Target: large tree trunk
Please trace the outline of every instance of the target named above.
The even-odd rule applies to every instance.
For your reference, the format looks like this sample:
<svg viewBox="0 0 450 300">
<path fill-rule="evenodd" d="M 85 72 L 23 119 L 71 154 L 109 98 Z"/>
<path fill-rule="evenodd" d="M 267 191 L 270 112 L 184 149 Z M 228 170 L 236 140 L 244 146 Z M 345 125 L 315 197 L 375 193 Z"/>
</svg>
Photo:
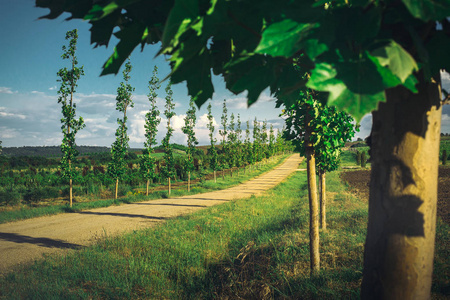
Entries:
<svg viewBox="0 0 450 300">
<path fill-rule="evenodd" d="M 370 142 L 372 170 L 370 187 L 368 232 L 366 240 L 364 260 L 364 269 L 361 295 L 363 299 L 429 299 L 431 286 L 434 251 L 437 195 L 438 157 L 439 148 L 441 111 L 440 104 L 440 85 L 435 82 L 426 83 L 422 79 L 418 86 L 419 94 L 413 94 L 402 87 L 391 89 L 386 92 L 388 102 L 379 104 L 379 110 L 373 113 L 373 125 Z"/>
<path fill-rule="evenodd" d="M 326 195 L 326 178 L 325 174 L 326 174 L 323 170 L 319 170 L 319 176 L 320 196 L 320 219 L 321 227 L 323 231 L 326 231 L 326 200 L 327 202 Z"/>
<path fill-rule="evenodd" d="M 319 271 L 320 267 L 319 240 L 319 219 L 318 206 L 317 191 L 316 180 L 315 159 L 315 155 L 313 146 L 310 140 L 311 130 L 309 126 L 309 114 L 307 113 L 308 116 L 306 120 L 305 139 L 306 154 L 307 164 L 307 179 L 309 200 L 310 216 L 310 260 L 311 274 L 315 274 Z"/>
</svg>

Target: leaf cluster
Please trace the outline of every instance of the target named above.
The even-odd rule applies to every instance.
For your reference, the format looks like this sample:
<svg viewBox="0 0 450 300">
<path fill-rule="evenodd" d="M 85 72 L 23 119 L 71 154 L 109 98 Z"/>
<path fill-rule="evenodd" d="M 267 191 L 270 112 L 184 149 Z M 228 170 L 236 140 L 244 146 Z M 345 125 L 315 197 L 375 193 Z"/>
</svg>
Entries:
<svg viewBox="0 0 450 300">
<path fill-rule="evenodd" d="M 344 112 L 339 112 L 335 107 L 324 104 L 325 100 L 323 93 L 319 93 L 309 89 L 303 89 L 300 94 L 296 103 L 283 109 L 282 115 L 285 119 L 286 127 L 284 131 L 284 136 L 289 140 L 293 141 L 298 151 L 305 156 L 308 141 L 314 150 L 318 171 L 328 172 L 337 169 L 339 162 L 339 158 L 342 146 L 354 136 L 355 130 L 354 119 L 348 114 Z M 309 142 L 306 138 L 307 130 L 309 133 Z"/>
<path fill-rule="evenodd" d="M 36 6 L 50 8 L 50 13 L 44 18 L 56 18 L 64 12 L 70 13 L 72 18 L 86 19 L 91 25 L 91 42 L 97 46 L 108 45 L 112 34 L 119 40 L 111 56 L 104 65 L 103 74 L 117 73 L 120 66 L 135 48 L 140 45 L 161 43 L 159 54 L 168 54 L 172 70 L 171 79 L 173 83 L 186 81 L 189 93 L 199 107 L 213 95 L 212 73 L 224 75 L 227 89 L 237 94 L 247 90 L 249 106 L 256 101 L 263 90 L 270 88 L 271 93 L 282 95 L 286 103 L 295 103 L 301 88 L 305 86 L 318 91 L 327 92 L 329 104 L 346 111 L 359 120 L 367 113 L 377 108 L 379 102 L 385 101 L 384 90 L 401 85 L 415 92 L 417 71 L 422 70 L 426 78 L 437 75 L 440 69 L 450 70 L 450 22 L 447 18 L 450 14 L 450 3 L 446 0 L 346 0 L 324 1 L 259 0 L 239 1 L 178 0 L 168 1 L 151 0 L 91 1 L 59 0 L 36 0 Z M 292 62 L 300 56 L 304 57 L 301 68 L 312 75 L 306 80 L 296 75 Z"/>
</svg>

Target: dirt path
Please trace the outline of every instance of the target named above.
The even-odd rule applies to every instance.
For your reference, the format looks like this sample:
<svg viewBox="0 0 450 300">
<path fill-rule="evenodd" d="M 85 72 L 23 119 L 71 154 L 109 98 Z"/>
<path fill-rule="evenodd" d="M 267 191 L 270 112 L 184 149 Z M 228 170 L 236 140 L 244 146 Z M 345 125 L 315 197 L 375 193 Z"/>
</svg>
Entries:
<svg viewBox="0 0 450 300">
<path fill-rule="evenodd" d="M 26 263 L 39 258 L 44 254 L 55 253 L 62 253 L 86 246 L 94 242 L 98 238 L 153 226 L 167 219 L 186 214 L 206 207 L 223 203 L 234 199 L 245 198 L 261 193 L 275 186 L 297 169 L 301 159 L 297 153 L 287 159 L 284 163 L 272 170 L 241 185 L 224 190 L 175 198 L 154 200 L 132 204 L 89 210 L 73 213 L 38 218 L 4 224 L 0 224 L 0 274 L 4 274 L 18 264 Z"/>
</svg>

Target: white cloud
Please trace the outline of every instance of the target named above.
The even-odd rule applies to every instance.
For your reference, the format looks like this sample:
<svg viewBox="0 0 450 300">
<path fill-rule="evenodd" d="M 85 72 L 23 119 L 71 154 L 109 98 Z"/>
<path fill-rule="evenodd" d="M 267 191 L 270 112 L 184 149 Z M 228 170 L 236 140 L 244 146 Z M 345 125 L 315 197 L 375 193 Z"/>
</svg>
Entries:
<svg viewBox="0 0 450 300">
<path fill-rule="evenodd" d="M 11 94 L 17 93 L 18 92 L 14 92 L 10 89 L 12 88 L 6 87 L 0 87 L 0 93 Z"/>
<path fill-rule="evenodd" d="M 22 119 L 22 120 L 26 119 L 26 115 L 10 112 L 9 113 L 5 107 L 0 107 L 0 117 L 5 118 L 15 118 Z"/>
<path fill-rule="evenodd" d="M 51 91 L 55 90 L 58 88 L 55 86 L 53 86 L 48 89 Z"/>
<path fill-rule="evenodd" d="M 20 132 L 18 130 L 10 128 L 4 127 L 6 126 L 1 126 L 0 129 L 0 138 L 3 142 L 6 139 L 10 139 L 17 138 L 20 136 Z"/>
</svg>

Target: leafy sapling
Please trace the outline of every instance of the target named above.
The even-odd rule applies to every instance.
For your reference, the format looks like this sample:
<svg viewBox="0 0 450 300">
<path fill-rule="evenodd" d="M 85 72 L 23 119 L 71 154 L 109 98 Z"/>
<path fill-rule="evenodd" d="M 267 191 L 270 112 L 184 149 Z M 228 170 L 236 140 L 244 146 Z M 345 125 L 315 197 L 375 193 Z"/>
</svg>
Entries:
<svg viewBox="0 0 450 300">
<path fill-rule="evenodd" d="M 58 92 L 58 101 L 61 105 L 63 118 L 61 118 L 63 138 L 61 145 L 61 150 L 63 154 L 61 162 L 62 177 L 69 180 L 69 201 L 70 207 L 72 207 L 73 199 L 73 179 L 75 172 L 72 163 L 76 158 L 78 154 L 76 147 L 75 137 L 78 131 L 85 127 L 84 121 L 82 117 L 76 118 L 76 105 L 74 102 L 74 94 L 76 91 L 78 81 L 84 73 L 83 66 L 78 68 L 78 62 L 76 54 L 78 36 L 77 29 L 67 32 L 65 39 L 69 41 L 69 45 L 67 48 L 64 44 L 62 48 L 63 52 L 61 57 L 70 61 L 71 66 L 69 69 L 65 67 L 59 70 L 57 74 L 60 85 Z"/>
</svg>

